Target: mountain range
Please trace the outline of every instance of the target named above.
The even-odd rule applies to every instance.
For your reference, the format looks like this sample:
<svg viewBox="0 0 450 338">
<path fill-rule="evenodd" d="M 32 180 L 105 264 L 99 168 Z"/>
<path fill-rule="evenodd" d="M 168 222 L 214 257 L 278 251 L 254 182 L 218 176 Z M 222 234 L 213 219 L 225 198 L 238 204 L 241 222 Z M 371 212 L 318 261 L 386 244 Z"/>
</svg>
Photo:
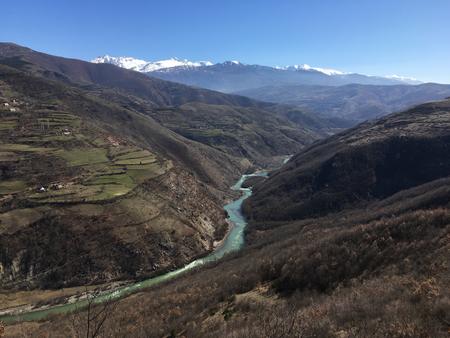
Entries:
<svg viewBox="0 0 450 338">
<path fill-rule="evenodd" d="M 256 88 L 271 85 L 328 85 L 335 86 L 353 83 L 379 85 L 410 84 L 417 84 L 421 82 L 414 79 L 395 76 L 386 77 L 370 76 L 354 73 L 348 73 L 331 69 L 312 67 L 307 64 L 282 67 L 273 67 L 258 65 L 250 65 L 235 61 L 226 61 L 222 63 L 202 62 L 193 62 L 185 60 L 174 59 L 152 62 L 148 62 L 127 57 L 112 57 L 108 55 L 91 60 L 96 63 L 111 63 L 126 68 L 142 72 L 154 77 L 204 88 L 226 92 L 232 92 Z"/>
<path fill-rule="evenodd" d="M 208 89 L 245 96 L 262 101 L 288 105 L 292 107 L 283 110 L 283 115 L 296 121 L 298 112 L 312 116 L 343 119 L 353 124 L 367 120 L 380 117 L 390 113 L 403 110 L 424 102 L 443 99 L 450 96 L 450 86 L 445 84 L 423 83 L 413 79 L 397 76 L 383 77 L 369 76 L 325 68 L 312 67 L 306 64 L 282 67 L 271 67 L 256 65 L 247 65 L 237 61 L 227 61 L 223 63 L 197 62 L 175 59 L 151 62 L 129 58 L 104 56 L 93 60 L 94 63 L 110 63 L 120 67 L 139 71 L 153 78 L 157 78 Z"/>
</svg>

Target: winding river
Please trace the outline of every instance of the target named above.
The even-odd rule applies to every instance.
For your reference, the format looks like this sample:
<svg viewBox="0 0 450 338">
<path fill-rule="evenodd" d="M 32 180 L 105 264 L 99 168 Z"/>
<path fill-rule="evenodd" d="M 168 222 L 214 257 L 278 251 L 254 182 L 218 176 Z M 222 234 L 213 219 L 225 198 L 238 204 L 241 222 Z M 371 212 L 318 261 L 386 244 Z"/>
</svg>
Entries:
<svg viewBox="0 0 450 338">
<path fill-rule="evenodd" d="M 244 200 L 249 197 L 252 193 L 251 189 L 242 187 L 243 182 L 250 176 L 267 176 L 267 172 L 263 171 L 259 171 L 252 174 L 242 175 L 241 177 L 231 189 L 242 192 L 241 197 L 225 205 L 224 208 L 228 214 L 228 218 L 232 226 L 227 236 L 221 245 L 209 255 L 195 260 L 181 268 L 169 272 L 155 277 L 119 288 L 112 291 L 106 291 L 96 298 L 95 302 L 100 303 L 108 300 L 122 298 L 145 288 L 156 285 L 180 275 L 185 272 L 206 263 L 218 260 L 226 254 L 240 249 L 244 243 L 244 229 L 247 223 L 241 211 L 241 207 Z M 42 309 L 33 310 L 16 314 L 9 314 L 0 316 L 0 320 L 7 324 L 22 321 L 34 321 L 43 319 L 53 314 L 68 313 L 87 306 L 87 299 L 80 299 L 73 302 Z"/>
</svg>

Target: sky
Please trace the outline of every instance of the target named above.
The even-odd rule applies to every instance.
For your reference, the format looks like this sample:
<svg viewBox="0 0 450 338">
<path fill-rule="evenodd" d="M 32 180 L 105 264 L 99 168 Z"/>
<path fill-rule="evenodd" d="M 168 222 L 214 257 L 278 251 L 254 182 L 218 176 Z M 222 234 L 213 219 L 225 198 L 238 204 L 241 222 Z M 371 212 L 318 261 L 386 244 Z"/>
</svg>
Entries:
<svg viewBox="0 0 450 338">
<path fill-rule="evenodd" d="M 394 74 L 413 77 L 425 81 L 450 83 L 450 0 L 285 0 L 167 0 L 163 1 L 111 0 L 39 0 L 1 0 L 0 41 L 12 42 L 51 54 L 87 60 L 106 54 L 117 56 L 130 56 L 152 61 L 173 57 L 218 62 L 229 60 L 238 60 L 244 63 L 280 66 L 305 63 L 314 66 L 381 76 Z"/>
</svg>

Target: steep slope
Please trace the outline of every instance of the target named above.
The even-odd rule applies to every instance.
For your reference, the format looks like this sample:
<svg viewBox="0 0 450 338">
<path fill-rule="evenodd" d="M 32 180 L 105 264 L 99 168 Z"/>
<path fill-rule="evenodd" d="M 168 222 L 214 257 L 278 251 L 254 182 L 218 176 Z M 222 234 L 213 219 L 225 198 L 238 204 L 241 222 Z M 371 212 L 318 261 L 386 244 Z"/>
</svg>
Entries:
<svg viewBox="0 0 450 338">
<path fill-rule="evenodd" d="M 367 120 L 386 115 L 390 113 L 404 110 L 412 106 L 430 101 L 443 99 L 450 96 L 450 85 L 444 85 L 428 83 L 414 86 L 408 85 L 377 86 L 371 85 L 360 85 L 354 84 L 334 87 L 326 86 L 270 86 L 242 91 L 238 93 L 258 100 L 295 105 L 301 109 L 317 113 L 323 116 L 344 118 L 357 121 Z"/>
<path fill-rule="evenodd" d="M 207 146 L 186 139 L 166 129 L 149 117 L 104 100 L 85 91 L 26 74 L 0 65 L 1 126 L 0 131 L 0 195 L 0 279 L 2 288 L 46 288 L 97 283 L 120 279 L 137 278 L 181 265 L 195 257 L 213 249 L 213 242 L 221 238 L 226 230 L 220 190 L 227 191 L 230 182 L 245 168 L 239 161 Z"/>
<path fill-rule="evenodd" d="M 364 124 L 320 142 L 294 156 L 283 168 L 276 172 L 265 182 L 255 188 L 254 196 L 247 202 L 246 211 L 256 221 L 279 220 L 290 220 L 326 214 L 348 208 L 362 206 L 374 200 L 386 198 L 400 191 L 450 175 L 450 163 L 446 152 L 450 146 L 450 136 L 448 127 L 450 122 L 450 100 L 421 105 L 401 113 L 391 115 L 376 121 Z"/>
<path fill-rule="evenodd" d="M 161 108 L 150 112 L 152 117 L 168 128 L 188 138 L 211 146 L 235 157 L 251 159 L 255 163 L 262 165 L 269 159 L 275 155 L 287 155 L 321 137 L 321 130 L 329 130 L 328 125 L 322 128 L 315 128 L 312 124 L 306 124 L 310 128 L 305 128 L 271 112 L 253 108 L 219 105 L 211 105 L 194 102 L 179 106 L 177 109 Z"/>
</svg>

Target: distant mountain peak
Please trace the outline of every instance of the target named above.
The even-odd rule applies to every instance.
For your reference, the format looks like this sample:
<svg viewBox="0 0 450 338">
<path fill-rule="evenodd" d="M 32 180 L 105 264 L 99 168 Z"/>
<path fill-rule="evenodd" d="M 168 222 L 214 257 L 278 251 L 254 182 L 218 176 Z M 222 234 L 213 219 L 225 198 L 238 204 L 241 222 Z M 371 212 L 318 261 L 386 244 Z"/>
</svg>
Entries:
<svg viewBox="0 0 450 338">
<path fill-rule="evenodd" d="M 342 71 L 329 68 L 327 68 L 313 67 L 307 64 L 296 64 L 296 65 L 281 67 L 277 67 L 278 69 L 289 70 L 294 70 L 299 71 L 297 70 L 310 71 L 314 71 L 322 73 L 330 76 L 335 75 L 340 75 L 349 74 L 347 73 Z"/>
<path fill-rule="evenodd" d="M 221 63 L 217 63 L 225 66 L 232 66 L 241 65 L 245 65 L 239 61 L 235 60 L 228 60 Z"/>
<path fill-rule="evenodd" d="M 173 57 L 169 59 L 156 61 L 147 61 L 130 57 L 123 57 L 121 56 L 117 57 L 106 54 L 106 55 L 95 58 L 90 62 L 97 63 L 107 63 L 115 65 L 124 68 L 141 72 L 149 72 L 171 68 L 180 67 L 192 67 L 209 66 L 214 64 L 209 61 L 197 61 L 195 62 L 184 59 Z"/>
<path fill-rule="evenodd" d="M 104 56 L 100 56 L 92 60 L 91 62 L 96 63 L 107 63 L 115 65 L 124 68 L 139 71 L 149 62 L 131 57 L 116 57 L 105 54 Z"/>
</svg>

